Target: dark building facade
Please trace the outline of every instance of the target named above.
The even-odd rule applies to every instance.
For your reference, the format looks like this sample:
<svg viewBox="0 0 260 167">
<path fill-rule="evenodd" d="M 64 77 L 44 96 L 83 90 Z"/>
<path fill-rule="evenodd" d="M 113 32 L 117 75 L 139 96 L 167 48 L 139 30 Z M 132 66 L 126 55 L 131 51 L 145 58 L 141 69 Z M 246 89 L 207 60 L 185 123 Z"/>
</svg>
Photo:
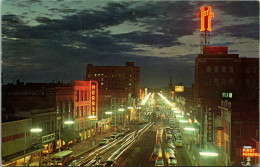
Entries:
<svg viewBox="0 0 260 167">
<path fill-rule="evenodd" d="M 240 58 L 238 54 L 228 54 L 228 47 L 208 47 L 204 49 L 204 53 L 197 56 L 195 62 L 194 100 L 199 107 L 198 112 L 199 121 L 201 125 L 200 129 L 201 139 L 204 145 L 213 145 L 219 153 L 223 155 L 222 160 L 225 160 L 224 164 L 229 165 L 239 165 L 243 159 L 241 155 L 242 146 L 250 145 L 254 147 L 256 144 L 252 145 L 252 141 L 259 141 L 259 136 L 257 135 L 259 127 L 259 115 L 258 111 L 259 103 L 259 58 Z M 242 129 L 247 129 L 246 131 Z"/>
<path fill-rule="evenodd" d="M 87 81 L 91 80 L 95 80 L 98 81 L 100 90 L 121 90 L 131 92 L 133 92 L 136 97 L 138 97 L 138 93 L 140 88 L 140 67 L 136 66 L 134 66 L 134 62 L 126 62 L 126 66 L 93 66 L 92 64 L 88 64 L 86 72 L 86 79 Z"/>
</svg>

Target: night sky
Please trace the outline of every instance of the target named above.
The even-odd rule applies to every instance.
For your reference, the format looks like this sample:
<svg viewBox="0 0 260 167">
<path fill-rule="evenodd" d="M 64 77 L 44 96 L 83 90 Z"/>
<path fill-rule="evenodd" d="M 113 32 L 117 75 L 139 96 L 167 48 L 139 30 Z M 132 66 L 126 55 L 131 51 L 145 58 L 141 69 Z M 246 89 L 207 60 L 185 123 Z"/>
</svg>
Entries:
<svg viewBox="0 0 260 167">
<path fill-rule="evenodd" d="M 4 83 L 14 83 L 18 79 L 24 82 L 49 82 L 56 81 L 69 82 L 73 80 L 84 80 L 87 64 L 100 65 L 117 65 L 124 66 L 126 61 L 134 61 L 136 65 L 141 67 L 141 86 L 154 87 L 167 87 L 171 75 L 174 83 L 182 82 L 189 88 L 194 81 L 194 61 L 196 56 L 200 51 L 200 19 L 195 17 L 201 6 L 211 6 L 215 16 L 212 20 L 211 46 L 229 46 L 229 53 L 237 53 L 242 57 L 259 57 L 259 1 L 227 1 L 211 2 L 175 1 L 139 1 L 79 0 L 2 0 L 2 68 Z"/>
</svg>

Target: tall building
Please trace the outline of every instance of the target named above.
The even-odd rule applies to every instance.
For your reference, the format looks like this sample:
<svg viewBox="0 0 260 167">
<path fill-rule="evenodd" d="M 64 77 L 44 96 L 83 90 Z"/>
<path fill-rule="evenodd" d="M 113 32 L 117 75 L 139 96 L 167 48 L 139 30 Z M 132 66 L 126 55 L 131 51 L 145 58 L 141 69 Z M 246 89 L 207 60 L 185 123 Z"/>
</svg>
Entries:
<svg viewBox="0 0 260 167">
<path fill-rule="evenodd" d="M 198 111 L 198 119 L 200 123 L 200 132 L 201 140 L 204 146 L 210 144 L 216 148 L 220 155 L 221 159 L 226 161 L 225 164 L 239 165 L 242 159 L 239 151 L 241 151 L 243 144 L 245 147 L 248 143 L 252 143 L 252 139 L 259 142 L 258 129 L 259 119 L 254 119 L 259 115 L 258 111 L 259 103 L 259 58 L 240 58 L 238 54 L 228 54 L 228 47 L 204 47 L 203 54 L 199 54 L 196 58 L 195 65 L 194 99 L 200 107 Z M 242 127 L 248 130 L 247 131 L 243 131 Z"/>
<path fill-rule="evenodd" d="M 86 74 L 86 80 L 94 80 L 98 81 L 99 86 L 99 90 L 119 90 L 124 91 L 133 92 L 136 97 L 138 97 L 138 93 L 140 86 L 140 67 L 138 66 L 134 66 L 134 62 L 126 62 L 126 66 L 93 66 L 93 64 L 89 64 L 87 65 Z"/>
<path fill-rule="evenodd" d="M 129 115 L 129 113 L 119 112 L 116 111 L 120 108 L 124 108 L 126 112 L 130 112 L 127 108 L 129 104 L 130 107 L 130 99 L 139 99 L 140 79 L 140 66 L 134 66 L 134 62 L 126 62 L 125 66 L 95 66 L 92 64 L 87 64 L 86 75 L 86 81 L 93 80 L 98 81 L 99 93 L 99 106 L 98 104 L 99 112 L 99 119 L 106 117 L 105 112 L 109 110 L 117 112 L 117 119 L 121 116 L 122 117 L 128 117 L 122 115 Z M 116 121 L 118 124 L 121 120 L 123 123 L 123 119 L 122 119 Z"/>
</svg>

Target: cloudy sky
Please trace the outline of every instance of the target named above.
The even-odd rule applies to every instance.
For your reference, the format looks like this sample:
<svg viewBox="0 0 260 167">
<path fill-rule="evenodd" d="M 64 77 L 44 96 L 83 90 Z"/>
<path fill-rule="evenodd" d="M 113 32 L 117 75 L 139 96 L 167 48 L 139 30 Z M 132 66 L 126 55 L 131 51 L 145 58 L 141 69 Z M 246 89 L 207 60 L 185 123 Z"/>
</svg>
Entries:
<svg viewBox="0 0 260 167">
<path fill-rule="evenodd" d="M 229 53 L 237 53 L 242 57 L 259 57 L 259 1 L 230 1 L 206 2 L 182 1 L 160 1 L 90 0 L 2 0 L 2 68 L 4 83 L 14 82 L 18 79 L 25 82 L 48 82 L 57 80 L 67 82 L 84 78 L 87 64 L 102 65 L 125 65 L 125 61 L 134 61 L 136 65 L 141 67 L 141 86 L 154 87 L 168 86 L 170 75 L 174 83 L 183 82 L 185 86 L 190 86 L 194 81 L 194 61 L 196 56 L 200 51 L 200 19 L 196 18 L 196 14 L 203 5 L 212 7 L 215 16 L 212 20 L 211 46 L 229 46 Z"/>
</svg>

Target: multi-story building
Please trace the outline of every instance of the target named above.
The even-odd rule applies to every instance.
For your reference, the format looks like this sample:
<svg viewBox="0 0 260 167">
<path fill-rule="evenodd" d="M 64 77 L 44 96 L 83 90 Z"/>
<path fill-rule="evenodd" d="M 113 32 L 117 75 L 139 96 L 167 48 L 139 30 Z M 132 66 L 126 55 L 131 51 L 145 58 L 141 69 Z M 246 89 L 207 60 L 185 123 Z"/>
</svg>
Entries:
<svg viewBox="0 0 260 167">
<path fill-rule="evenodd" d="M 126 62 L 126 66 L 93 66 L 92 64 L 88 64 L 86 74 L 86 79 L 89 80 L 94 80 L 98 81 L 100 90 L 122 90 L 132 92 L 136 95 L 138 95 L 138 93 L 140 86 L 140 67 L 136 66 L 135 67 L 133 62 Z"/>
<path fill-rule="evenodd" d="M 95 66 L 92 64 L 88 64 L 86 71 L 86 81 L 93 80 L 98 81 L 99 93 L 99 111 L 100 115 L 99 119 L 104 118 L 105 112 L 111 110 L 115 112 L 120 108 L 124 108 L 127 112 L 127 102 L 129 98 L 139 98 L 140 80 L 140 67 L 134 66 L 134 62 L 126 62 L 126 66 Z M 118 112 L 117 114 L 122 116 L 123 112 Z M 117 123 L 120 121 L 118 119 Z"/>
<path fill-rule="evenodd" d="M 256 138 L 256 131 L 259 120 L 254 119 L 257 116 L 259 103 L 258 101 L 259 97 L 258 93 L 259 91 L 259 58 L 240 58 L 238 54 L 228 54 L 228 47 L 208 47 L 204 49 L 203 54 L 199 54 L 196 58 L 195 63 L 195 73 L 194 94 L 194 98 L 200 108 L 199 113 L 199 120 L 201 124 L 200 130 L 201 136 L 201 140 L 206 148 L 208 144 L 215 146 L 220 152 L 224 154 L 225 164 L 242 164 L 237 160 L 241 160 L 239 150 L 241 151 L 241 146 L 244 141 L 244 145 L 250 142 L 252 137 L 258 142 L 260 137 Z M 248 128 L 247 135 L 241 131 L 237 132 L 241 127 Z M 228 100 L 232 107 L 223 106 L 223 100 Z M 223 142 L 221 149 L 216 146 L 221 144 L 217 142 L 217 138 Z M 251 122 L 247 124 L 247 120 L 255 120 Z M 237 134 L 241 134 L 242 138 L 237 137 Z M 245 118 L 245 112 L 247 112 L 247 118 Z M 221 139 L 219 134 L 222 134 Z"/>
</svg>

